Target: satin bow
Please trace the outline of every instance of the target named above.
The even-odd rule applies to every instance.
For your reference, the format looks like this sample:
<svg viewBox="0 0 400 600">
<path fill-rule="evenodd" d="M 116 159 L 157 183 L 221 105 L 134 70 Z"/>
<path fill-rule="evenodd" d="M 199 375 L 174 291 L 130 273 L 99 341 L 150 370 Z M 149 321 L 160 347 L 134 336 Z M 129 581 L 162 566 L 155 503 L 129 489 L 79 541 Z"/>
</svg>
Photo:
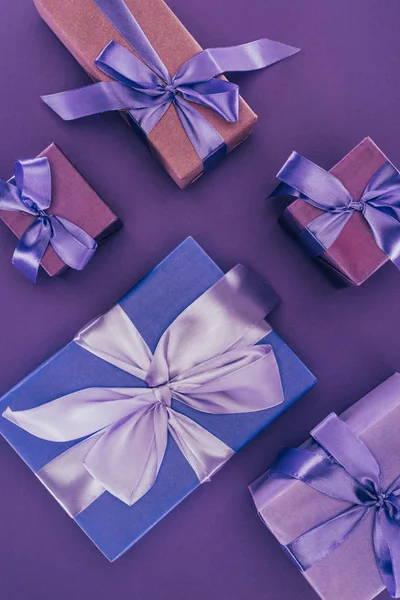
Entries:
<svg viewBox="0 0 400 600">
<path fill-rule="evenodd" d="M 359 201 L 354 200 L 349 192 L 336 177 L 294 151 L 277 175 L 282 182 L 271 195 L 291 195 L 302 199 L 324 212 L 313 220 L 299 235 L 309 251 L 314 257 L 319 256 L 336 241 L 342 230 L 355 211 L 362 212 L 379 247 L 400 270 L 400 172 L 388 161 L 376 172 L 367 185 Z"/>
<path fill-rule="evenodd" d="M 301 481 L 327 496 L 350 503 L 349 508 L 306 532 L 285 547 L 301 570 L 306 570 L 326 557 L 348 538 L 369 512 L 374 511 L 373 531 L 371 535 L 376 561 L 384 584 L 392 598 L 400 598 L 400 476 L 387 488 L 383 487 L 379 464 L 368 448 L 336 414 L 333 413 L 312 431 L 311 435 L 328 456 L 315 453 L 301 448 L 283 450 L 269 473 L 287 476 Z M 364 543 L 370 543 L 368 538 Z"/>
<path fill-rule="evenodd" d="M 213 434 L 196 422 L 196 411 L 187 417 L 179 408 L 185 405 L 191 409 L 215 415 L 261 411 L 284 401 L 279 371 L 271 346 L 264 344 L 256 345 L 271 329 L 263 319 L 275 304 L 276 297 L 269 286 L 240 265 L 227 274 L 178 316 L 162 336 L 153 354 L 130 319 L 118 304 L 110 311 L 82 330 L 74 341 L 87 351 L 133 376 L 133 386 L 128 388 L 90 388 L 79 390 L 29 410 L 14 412 L 8 407 L 3 416 L 33 435 L 54 442 L 84 439 L 68 449 L 42 468 L 37 475 L 72 516 L 78 514 L 106 490 L 128 505 L 134 504 L 153 486 L 164 459 L 169 432 L 201 482 L 208 480 L 235 451 Z"/>
<path fill-rule="evenodd" d="M 94 63 L 115 81 L 100 82 L 83 88 L 41 97 L 65 121 L 108 111 L 126 110 L 147 136 L 161 119 L 171 104 L 173 104 L 188 137 L 206 167 L 206 160 L 216 153 L 226 154 L 226 145 L 224 139 L 204 117 L 194 108 L 193 103 L 207 106 L 228 122 L 238 121 L 239 115 L 239 97 L 238 86 L 216 76 L 228 71 L 248 71 L 264 68 L 297 53 L 299 49 L 266 39 L 256 41 L 236 47 L 208 49 L 189 59 L 172 77 L 138 23 L 123 0 L 93 0 L 98 7 L 138 55 L 141 60 L 120 44 L 112 41 L 105 47 Z"/>
<path fill-rule="evenodd" d="M 36 218 L 23 234 L 14 253 L 12 262 L 27 278 L 36 283 L 40 263 L 49 243 L 64 262 L 72 268 L 79 270 L 83 269 L 91 258 L 97 247 L 96 241 L 79 227 L 63 217 L 47 214 L 47 210 L 51 204 L 51 173 L 49 161 L 45 156 L 32 159 L 15 161 L 15 176 L 7 182 L 0 179 L 0 210 L 11 211 L 20 211 L 31 215 Z"/>
</svg>

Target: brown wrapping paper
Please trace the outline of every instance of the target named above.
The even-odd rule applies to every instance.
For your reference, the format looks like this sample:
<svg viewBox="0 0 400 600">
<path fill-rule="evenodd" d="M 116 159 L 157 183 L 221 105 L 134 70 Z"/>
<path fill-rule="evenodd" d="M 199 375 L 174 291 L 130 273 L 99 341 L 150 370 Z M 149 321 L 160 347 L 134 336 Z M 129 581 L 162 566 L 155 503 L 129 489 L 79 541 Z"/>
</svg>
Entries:
<svg viewBox="0 0 400 600">
<path fill-rule="evenodd" d="M 110 23 L 92 0 L 34 0 L 40 15 L 73 55 L 94 81 L 105 81 L 110 79 L 96 67 L 94 61 L 106 45 L 113 40 L 133 51 L 129 45 Z M 202 49 L 166 4 L 163 0 L 125 0 L 128 6 L 164 63 L 172 75 L 190 58 L 199 53 Z M 174 107 L 170 106 L 166 113 L 147 137 L 151 149 L 180 188 L 186 187 L 203 173 L 203 164 L 188 138 L 185 132 Z M 194 104 L 195 108 L 209 121 L 225 140 L 229 152 L 242 142 L 250 133 L 257 117 L 244 100 L 240 98 L 239 109 L 239 121 L 235 123 L 228 123 L 209 108 Z M 55 90 L 43 90 L 47 93 Z"/>
</svg>

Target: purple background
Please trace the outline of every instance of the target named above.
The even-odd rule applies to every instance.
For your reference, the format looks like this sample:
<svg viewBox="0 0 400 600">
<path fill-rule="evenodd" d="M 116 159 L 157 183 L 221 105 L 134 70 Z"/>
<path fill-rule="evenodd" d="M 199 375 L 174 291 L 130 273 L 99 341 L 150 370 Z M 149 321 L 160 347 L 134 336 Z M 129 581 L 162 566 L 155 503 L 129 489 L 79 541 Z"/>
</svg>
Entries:
<svg viewBox="0 0 400 600">
<path fill-rule="evenodd" d="M 0 26 L 0 176 L 10 177 L 14 159 L 32 157 L 54 140 L 124 222 L 124 228 L 102 246 L 84 273 L 70 273 L 55 281 L 43 276 L 35 288 L 10 265 L 15 239 L 5 226 L 0 226 L 0 394 L 5 392 L 72 337 L 84 323 L 113 304 L 187 235 L 193 235 L 222 268 L 228 269 L 239 261 L 252 267 L 273 284 L 284 300 L 271 321 L 276 329 L 320 379 L 316 387 L 238 455 L 209 484 L 204 485 L 115 564 L 109 564 L 36 479 L 4 440 L 0 440 L 0 509 L 1 513 L 0 594 L 4 600 L 66 600 L 72 598 L 134 600 L 257 600 L 316 599 L 315 594 L 283 553 L 256 515 L 246 486 L 270 465 L 280 447 L 300 443 L 315 424 L 331 410 L 340 412 L 400 367 L 400 333 L 399 316 L 400 276 L 392 265 L 386 266 L 359 289 L 336 290 L 306 255 L 275 223 L 283 208 L 281 200 L 265 202 L 265 195 L 275 186 L 275 173 L 294 148 L 328 169 L 367 134 L 400 166 L 398 114 L 400 103 L 400 5 L 398 0 L 234 0 L 169 0 L 170 5 L 204 47 L 239 43 L 266 36 L 301 47 L 303 53 L 268 70 L 239 78 L 242 94 L 261 118 L 252 137 L 217 169 L 183 192 L 179 190 L 117 115 L 100 116 L 69 124 L 62 122 L 41 103 L 39 95 L 88 83 L 86 75 L 40 19 L 31 0 L 2 0 Z"/>
</svg>

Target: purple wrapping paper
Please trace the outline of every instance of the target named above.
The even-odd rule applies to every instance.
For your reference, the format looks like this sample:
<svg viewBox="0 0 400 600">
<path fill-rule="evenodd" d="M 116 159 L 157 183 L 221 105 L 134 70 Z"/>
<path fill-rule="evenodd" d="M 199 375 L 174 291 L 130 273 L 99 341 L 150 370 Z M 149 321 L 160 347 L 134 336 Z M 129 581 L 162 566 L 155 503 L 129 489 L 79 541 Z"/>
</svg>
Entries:
<svg viewBox="0 0 400 600">
<path fill-rule="evenodd" d="M 326 558 L 303 573 L 305 577 L 323 600 L 373 600 L 384 588 L 376 563 L 372 543 L 373 510 L 364 520 L 341 546 L 337 548 Z M 286 545 L 304 532 L 347 508 L 348 504 L 325 496 L 301 482 L 275 477 L 269 479 L 267 471 L 250 486 L 251 494 L 257 493 L 256 507 L 261 518 L 282 545 Z M 389 485 L 400 473 L 400 437 L 398 433 L 400 424 L 400 374 L 395 374 L 365 396 L 342 414 L 341 417 L 370 449 L 380 464 L 384 487 Z M 309 440 L 302 447 L 322 451 L 316 444 Z"/>
</svg>

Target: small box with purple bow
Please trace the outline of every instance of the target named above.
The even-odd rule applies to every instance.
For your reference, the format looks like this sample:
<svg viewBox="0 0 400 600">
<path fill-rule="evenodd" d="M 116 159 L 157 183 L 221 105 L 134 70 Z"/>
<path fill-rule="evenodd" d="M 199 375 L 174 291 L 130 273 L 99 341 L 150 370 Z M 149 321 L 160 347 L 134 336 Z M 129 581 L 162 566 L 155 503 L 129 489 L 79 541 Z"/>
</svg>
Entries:
<svg viewBox="0 0 400 600">
<path fill-rule="evenodd" d="M 394 374 L 339 416 L 332 413 L 311 431 L 311 439 L 298 448 L 282 450 L 272 467 L 249 487 L 260 517 L 320 597 L 324 600 L 373 600 L 385 587 L 392 598 L 400 598 L 400 374 Z"/>
<path fill-rule="evenodd" d="M 106 313 L 81 329 L 74 340 L 26 378 L 3 398 L 0 405 L 0 431 L 68 513 L 110 560 L 116 559 L 198 486 L 209 479 L 247 442 L 307 391 L 316 382 L 312 374 L 263 319 L 275 303 L 276 297 L 269 285 L 241 265 L 224 275 L 192 239 L 188 239 Z M 32 488 L 26 492 L 34 495 L 36 478 L 32 478 Z"/>
<path fill-rule="evenodd" d="M 78 270 L 82 270 L 96 251 L 98 244 L 121 226 L 119 219 L 103 201 L 57 146 L 53 143 L 36 158 L 15 161 L 15 175 L 7 181 L 0 179 L 0 218 L 20 240 L 14 250 L 10 249 L 10 261 L 31 281 L 36 282 L 40 265 L 51 276 L 59 275 L 69 267 Z"/>
<path fill-rule="evenodd" d="M 370 138 L 366 138 L 328 172 L 294 151 L 276 176 L 282 181 L 271 196 L 288 195 L 296 198 L 285 210 L 281 222 L 307 251 L 331 276 L 335 281 L 345 285 L 360 285 L 388 261 L 392 261 L 396 267 L 400 269 L 400 173 Z"/>
</svg>

